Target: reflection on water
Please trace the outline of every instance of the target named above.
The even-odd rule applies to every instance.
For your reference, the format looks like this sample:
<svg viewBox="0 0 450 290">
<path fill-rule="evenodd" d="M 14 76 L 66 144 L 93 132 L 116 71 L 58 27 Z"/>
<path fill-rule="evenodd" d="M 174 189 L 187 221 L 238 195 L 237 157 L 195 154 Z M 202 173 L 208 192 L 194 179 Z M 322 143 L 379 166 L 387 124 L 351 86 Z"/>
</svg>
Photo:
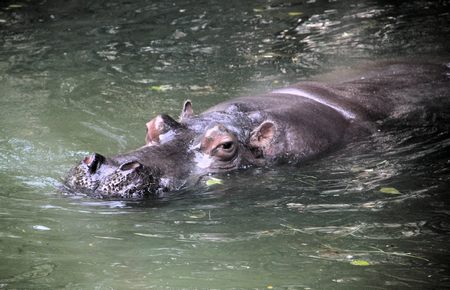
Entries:
<svg viewBox="0 0 450 290">
<path fill-rule="evenodd" d="M 43 1 L 1 2 L 0 7 L 0 30 L 2 45 L 0 49 L 0 250 L 0 288 L 88 289 L 195 288 L 268 288 L 341 289 L 392 288 L 438 289 L 450 287 L 448 261 L 450 159 L 449 113 L 443 101 L 424 111 L 423 116 L 400 123 L 387 120 L 375 134 L 294 170 L 290 167 L 254 169 L 222 176 L 222 184 L 175 192 L 163 199 L 140 201 L 107 201 L 65 195 L 58 190 L 63 176 L 75 162 L 91 152 L 99 151 L 108 155 L 142 146 L 145 132 L 144 123 L 161 111 L 177 116 L 184 99 L 191 98 L 197 111 L 236 95 L 262 91 L 277 87 L 360 60 L 429 54 L 447 56 L 449 49 L 450 18 L 448 1 L 316 1 L 203 2 L 193 1 Z"/>
</svg>

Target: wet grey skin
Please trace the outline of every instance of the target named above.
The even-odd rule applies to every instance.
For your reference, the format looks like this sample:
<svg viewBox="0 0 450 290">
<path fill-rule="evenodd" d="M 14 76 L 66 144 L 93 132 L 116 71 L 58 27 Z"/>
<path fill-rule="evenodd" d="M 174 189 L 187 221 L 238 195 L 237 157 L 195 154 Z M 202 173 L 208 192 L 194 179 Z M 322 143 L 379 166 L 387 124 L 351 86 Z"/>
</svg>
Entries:
<svg viewBox="0 0 450 290">
<path fill-rule="evenodd" d="M 335 149 L 356 138 L 377 129 L 376 124 L 387 118 L 400 120 L 425 103 L 434 100 L 424 100 L 421 92 L 433 90 L 435 99 L 448 97 L 450 90 L 449 65 L 428 63 L 414 64 L 405 62 L 370 65 L 351 71 L 343 70 L 331 76 L 324 76 L 317 81 L 299 83 L 290 87 L 276 90 L 264 95 L 242 97 L 221 103 L 196 116 L 189 100 L 184 103 L 178 122 L 166 114 L 158 115 L 147 123 L 146 144 L 142 147 L 124 154 L 108 157 L 95 153 L 85 158 L 69 172 L 65 183 L 70 190 L 102 198 L 142 198 L 152 196 L 159 196 L 165 192 L 193 185 L 204 175 L 257 166 L 270 166 L 282 163 L 301 164 L 305 161 Z"/>
</svg>

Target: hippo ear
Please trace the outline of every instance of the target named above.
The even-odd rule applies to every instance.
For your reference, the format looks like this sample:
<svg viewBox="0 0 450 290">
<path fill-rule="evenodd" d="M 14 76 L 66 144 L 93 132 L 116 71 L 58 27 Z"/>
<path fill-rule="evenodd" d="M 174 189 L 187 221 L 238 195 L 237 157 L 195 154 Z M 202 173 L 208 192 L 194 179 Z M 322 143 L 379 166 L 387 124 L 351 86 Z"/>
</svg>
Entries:
<svg viewBox="0 0 450 290">
<path fill-rule="evenodd" d="M 188 119 L 194 115 L 192 104 L 193 103 L 189 100 L 186 100 L 183 105 L 183 108 L 180 117 L 180 122 L 186 119 Z"/>
<path fill-rule="evenodd" d="M 260 150 L 263 154 L 268 153 L 267 151 L 272 143 L 274 139 L 276 131 L 276 127 L 274 122 L 272 121 L 265 121 L 250 133 L 250 147 L 256 148 Z"/>
<path fill-rule="evenodd" d="M 160 143 L 159 136 L 164 128 L 164 122 L 161 116 L 158 116 L 146 123 L 147 131 L 146 137 L 145 139 L 146 145 L 154 145 Z"/>
<path fill-rule="evenodd" d="M 147 145 L 154 145 L 159 144 L 164 140 L 160 139 L 168 132 L 178 128 L 181 126 L 178 122 L 174 120 L 168 115 L 163 114 L 157 116 L 146 124 L 147 132 L 145 140 Z"/>
</svg>

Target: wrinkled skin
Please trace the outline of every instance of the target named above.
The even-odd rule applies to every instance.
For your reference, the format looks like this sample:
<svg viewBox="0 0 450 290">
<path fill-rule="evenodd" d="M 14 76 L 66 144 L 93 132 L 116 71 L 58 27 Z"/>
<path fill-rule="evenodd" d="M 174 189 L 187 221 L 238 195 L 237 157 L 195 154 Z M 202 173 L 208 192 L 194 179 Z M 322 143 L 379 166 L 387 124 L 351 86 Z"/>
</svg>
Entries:
<svg viewBox="0 0 450 290">
<path fill-rule="evenodd" d="M 167 115 L 159 115 L 147 123 L 146 145 L 128 153 L 106 158 L 96 153 L 82 160 L 67 176 L 66 185 L 73 190 L 98 197 L 142 198 L 148 196 L 157 196 L 163 192 L 194 184 L 200 177 L 210 173 L 223 172 L 251 166 L 265 166 L 280 163 L 299 163 L 334 149 L 360 135 L 370 133 L 375 127 L 375 121 L 405 115 L 422 100 L 420 92 L 434 90 L 437 97 L 447 95 L 450 90 L 448 69 L 445 65 L 395 63 L 371 67 L 369 72 L 355 72 L 354 77 L 346 74 L 343 80 L 334 79 L 327 82 L 305 82 L 264 95 L 237 98 L 217 105 L 199 115 L 195 115 L 190 101 L 185 102 L 178 122 Z"/>
</svg>

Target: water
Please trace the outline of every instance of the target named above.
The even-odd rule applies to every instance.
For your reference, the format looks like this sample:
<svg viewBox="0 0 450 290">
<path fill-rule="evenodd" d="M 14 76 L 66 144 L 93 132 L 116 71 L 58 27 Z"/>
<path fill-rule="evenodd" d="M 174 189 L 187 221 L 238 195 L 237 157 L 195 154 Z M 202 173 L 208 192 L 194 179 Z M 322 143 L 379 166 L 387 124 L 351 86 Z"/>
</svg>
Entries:
<svg viewBox="0 0 450 290">
<path fill-rule="evenodd" d="M 439 102 L 423 119 L 384 125 L 379 133 L 362 139 L 323 158 L 296 169 L 289 167 L 250 170 L 223 176 L 223 184 L 176 192 L 164 199 L 138 202 L 104 201 L 65 195 L 57 189 L 68 169 L 84 156 L 95 151 L 107 155 L 133 149 L 143 144 L 146 121 L 162 111 L 177 117 L 184 99 L 191 98 L 197 112 L 233 96 L 265 91 L 332 70 L 338 66 L 366 60 L 395 57 L 448 56 L 450 47 L 449 1 L 246 1 L 52 1 L 7 1 L 0 4 L 1 47 L 0 52 L 0 288 L 95 289 L 195 288 L 312 289 L 450 289 L 449 215 L 450 161 L 449 111 Z M 398 194 L 380 192 L 383 187 L 397 189 Z"/>
</svg>

